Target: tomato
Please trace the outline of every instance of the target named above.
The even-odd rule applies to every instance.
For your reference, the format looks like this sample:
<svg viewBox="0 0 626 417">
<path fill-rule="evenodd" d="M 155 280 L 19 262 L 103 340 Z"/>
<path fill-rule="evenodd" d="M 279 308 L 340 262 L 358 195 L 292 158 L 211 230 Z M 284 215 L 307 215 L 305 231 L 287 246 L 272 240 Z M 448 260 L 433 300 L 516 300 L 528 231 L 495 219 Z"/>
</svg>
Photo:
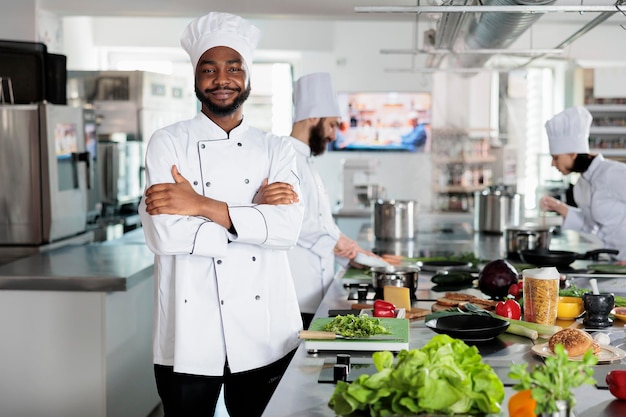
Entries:
<svg viewBox="0 0 626 417">
<path fill-rule="evenodd" d="M 374 317 L 378 317 L 395 318 L 395 314 L 396 306 L 392 303 L 379 299 L 374 301 Z"/>
<path fill-rule="evenodd" d="M 616 398 L 621 399 L 626 399 L 626 370 L 611 370 L 607 375 L 605 379 L 610 391 Z"/>
<path fill-rule="evenodd" d="M 516 300 L 512 299 L 506 299 L 508 300 L 497 302 L 495 310 L 496 314 L 500 316 L 518 320 L 521 318 L 521 306 Z"/>
<path fill-rule="evenodd" d="M 513 296 L 516 300 L 519 300 L 522 296 L 522 292 L 524 289 L 524 285 L 523 281 L 520 281 L 516 284 L 512 284 L 509 288 L 509 295 Z"/>
</svg>

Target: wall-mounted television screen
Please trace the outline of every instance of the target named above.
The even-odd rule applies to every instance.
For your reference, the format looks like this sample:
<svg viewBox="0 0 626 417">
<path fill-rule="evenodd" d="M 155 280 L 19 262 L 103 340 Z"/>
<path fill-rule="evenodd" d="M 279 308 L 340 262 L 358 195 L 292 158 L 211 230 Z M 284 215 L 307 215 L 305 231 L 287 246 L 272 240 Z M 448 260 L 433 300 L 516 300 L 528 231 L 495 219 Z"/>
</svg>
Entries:
<svg viewBox="0 0 626 417">
<path fill-rule="evenodd" d="M 337 94 L 341 115 L 340 127 L 337 132 L 337 138 L 329 147 L 334 151 L 386 151 L 427 152 L 430 147 L 431 94 L 420 92 L 352 92 Z"/>
</svg>

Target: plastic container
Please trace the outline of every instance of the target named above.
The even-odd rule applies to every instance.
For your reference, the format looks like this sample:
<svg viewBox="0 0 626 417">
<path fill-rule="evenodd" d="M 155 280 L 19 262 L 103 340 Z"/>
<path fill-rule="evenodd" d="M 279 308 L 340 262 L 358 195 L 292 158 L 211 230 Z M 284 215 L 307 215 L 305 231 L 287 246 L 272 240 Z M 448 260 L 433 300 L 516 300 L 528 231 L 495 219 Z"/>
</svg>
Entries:
<svg viewBox="0 0 626 417">
<path fill-rule="evenodd" d="M 542 324 L 554 325 L 557 318 L 559 297 L 559 288 L 560 274 L 555 267 L 544 267 L 546 268 L 527 269 L 522 271 L 523 279 L 523 291 L 524 321 Z"/>
</svg>

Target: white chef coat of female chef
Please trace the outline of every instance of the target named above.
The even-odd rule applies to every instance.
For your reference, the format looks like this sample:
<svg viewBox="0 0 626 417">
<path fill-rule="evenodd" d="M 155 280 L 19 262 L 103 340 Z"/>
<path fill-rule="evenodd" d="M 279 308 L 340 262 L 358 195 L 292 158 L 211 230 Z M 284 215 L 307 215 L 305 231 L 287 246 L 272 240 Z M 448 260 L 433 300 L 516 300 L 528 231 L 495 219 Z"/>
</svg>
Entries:
<svg viewBox="0 0 626 417">
<path fill-rule="evenodd" d="M 570 207 L 562 225 L 563 229 L 570 229 L 590 233 L 595 233 L 603 242 L 605 248 L 620 250 L 617 260 L 626 260 L 626 187 L 622 184 L 626 178 L 626 164 L 615 161 L 607 160 L 601 155 L 597 155 L 591 163 L 589 167 L 580 177 L 574 187 L 574 199 L 578 207 Z"/>
<path fill-rule="evenodd" d="M 140 212 L 148 246 L 155 254 L 156 293 L 154 339 L 154 360 L 156 364 L 174 366 L 174 372 L 204 375 L 222 375 L 226 357 L 232 372 L 240 372 L 265 366 L 283 357 L 298 345 L 297 335 L 302 324 L 286 253 L 297 241 L 303 215 L 302 202 L 286 205 L 257 205 L 250 203 L 264 179 L 292 184 L 296 192 L 300 195 L 293 148 L 286 140 L 260 131 L 243 123 L 228 134 L 200 112 L 194 119 L 177 123 L 159 130 L 153 135 L 147 147 L 146 164 L 147 188 L 154 184 L 172 182 L 171 168 L 174 164 L 198 193 L 227 203 L 231 219 L 238 235 L 232 235 L 221 226 L 207 219 L 196 216 L 164 215 L 148 215 L 142 200 Z"/>
<path fill-rule="evenodd" d="M 300 236 L 297 245 L 290 250 L 288 256 L 290 264 L 294 273 L 294 280 L 300 308 L 303 313 L 315 313 L 332 281 L 335 271 L 335 261 L 344 267 L 348 265 L 350 259 L 335 256 L 333 250 L 339 239 L 341 232 L 333 219 L 327 191 L 316 169 L 309 145 L 293 137 L 289 137 L 291 143 L 296 151 L 297 166 L 302 178 L 301 189 L 306 208 Z M 306 183 L 311 180 L 311 184 Z"/>
</svg>

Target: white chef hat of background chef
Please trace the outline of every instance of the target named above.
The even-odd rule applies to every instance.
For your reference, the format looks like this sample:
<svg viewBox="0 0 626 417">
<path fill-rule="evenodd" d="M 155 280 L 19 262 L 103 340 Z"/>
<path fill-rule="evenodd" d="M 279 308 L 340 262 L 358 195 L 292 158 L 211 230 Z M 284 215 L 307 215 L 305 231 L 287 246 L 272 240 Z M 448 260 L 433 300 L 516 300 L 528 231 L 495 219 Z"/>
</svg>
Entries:
<svg viewBox="0 0 626 417">
<path fill-rule="evenodd" d="M 261 33 L 258 28 L 239 16 L 227 13 L 217 12 L 210 12 L 209 14 L 194 19 L 186 28 L 181 36 L 180 43 L 184 50 L 189 54 L 194 71 L 201 56 L 208 50 L 214 47 L 221 46 L 228 47 L 238 52 L 243 58 L 245 66 L 249 69 L 252 62 L 254 51 L 258 43 Z"/>
<path fill-rule="evenodd" d="M 588 138 L 593 117 L 587 109 L 581 106 L 575 106 L 567 109 L 557 114 L 545 123 L 545 126 L 549 142 L 550 154 L 555 155 L 571 153 L 584 154 L 589 153 L 589 145 Z"/>
<path fill-rule="evenodd" d="M 333 86 L 330 74 L 322 72 L 304 75 L 295 82 L 294 87 L 293 99 L 294 105 L 294 123 L 308 118 L 339 117 L 341 116 L 335 92 Z"/>
</svg>

